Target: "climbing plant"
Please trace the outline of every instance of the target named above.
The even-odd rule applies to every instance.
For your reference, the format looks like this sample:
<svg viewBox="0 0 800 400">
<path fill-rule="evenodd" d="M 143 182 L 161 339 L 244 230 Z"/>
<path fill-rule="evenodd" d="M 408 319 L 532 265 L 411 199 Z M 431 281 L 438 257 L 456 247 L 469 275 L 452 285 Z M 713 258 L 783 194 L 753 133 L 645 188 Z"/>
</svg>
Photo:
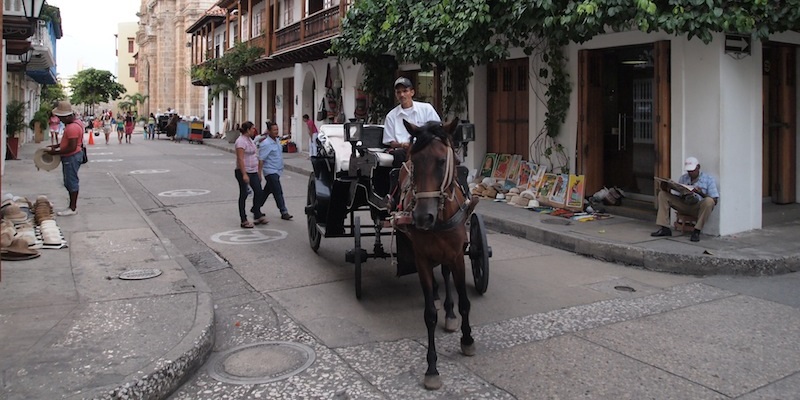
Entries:
<svg viewBox="0 0 800 400">
<path fill-rule="evenodd" d="M 242 98 L 242 87 L 239 83 L 240 78 L 244 75 L 245 68 L 255 62 L 264 52 L 263 47 L 251 46 L 244 42 L 238 42 L 234 47 L 227 49 L 221 57 L 211 59 L 199 65 L 192 66 L 190 74 L 193 81 L 200 81 L 205 86 L 209 86 L 208 95 L 209 102 L 213 104 L 214 100 L 222 93 L 230 92 L 237 100 Z M 231 115 L 237 116 L 236 102 L 233 103 Z"/>
<path fill-rule="evenodd" d="M 638 30 L 644 32 L 660 31 L 709 43 L 716 32 L 731 32 L 752 34 L 755 39 L 764 39 L 773 33 L 800 29 L 800 0 L 459 0 L 359 0 L 351 7 L 342 23 L 342 34 L 333 42 L 332 53 L 358 63 L 379 54 L 393 54 L 399 62 L 419 63 L 424 70 L 435 66 L 449 73 L 507 58 L 510 48 L 522 48 L 530 56 L 539 45 L 543 66 L 536 73 L 547 85 L 544 101 L 547 107 L 545 135 L 552 140 L 557 137 L 568 108 L 572 84 L 566 71 L 563 47 L 571 42 L 582 43 L 600 34 L 617 31 Z M 446 110 L 460 110 L 465 106 L 469 72 L 456 79 L 449 79 L 445 101 Z M 455 84 L 465 77 L 465 82 Z"/>
</svg>

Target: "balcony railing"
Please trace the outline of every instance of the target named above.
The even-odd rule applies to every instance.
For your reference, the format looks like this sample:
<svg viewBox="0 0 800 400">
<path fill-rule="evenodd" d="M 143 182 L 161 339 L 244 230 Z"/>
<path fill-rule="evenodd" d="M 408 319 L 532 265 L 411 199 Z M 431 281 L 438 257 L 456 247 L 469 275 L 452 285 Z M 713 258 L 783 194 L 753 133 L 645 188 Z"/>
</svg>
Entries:
<svg viewBox="0 0 800 400">
<path fill-rule="evenodd" d="M 276 41 L 276 51 L 278 51 L 298 45 L 301 43 L 300 22 L 298 22 L 281 29 L 275 33 Z"/>
<path fill-rule="evenodd" d="M 316 40 L 322 39 L 334 36 L 339 33 L 341 17 L 340 13 L 339 4 L 316 13 L 305 18 L 300 22 L 290 25 L 276 32 L 276 51 L 280 51 Z M 303 27 L 301 35 L 301 23 Z"/>
<path fill-rule="evenodd" d="M 339 8 L 340 7 L 336 6 L 319 12 L 303 20 L 305 33 L 305 40 L 308 41 L 329 37 L 339 33 L 339 30 L 341 18 Z"/>
</svg>

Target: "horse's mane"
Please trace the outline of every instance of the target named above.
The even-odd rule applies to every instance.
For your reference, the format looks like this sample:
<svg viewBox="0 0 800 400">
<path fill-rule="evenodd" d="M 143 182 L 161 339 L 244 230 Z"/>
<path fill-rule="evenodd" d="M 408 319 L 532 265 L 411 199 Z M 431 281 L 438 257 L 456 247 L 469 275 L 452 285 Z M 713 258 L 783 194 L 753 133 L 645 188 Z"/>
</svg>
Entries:
<svg viewBox="0 0 800 400">
<path fill-rule="evenodd" d="M 445 144 L 450 145 L 448 136 L 440 122 L 430 121 L 420 127 L 416 134 L 411 150 L 412 152 L 416 152 L 422 150 L 434 140 L 438 138 Z"/>
</svg>

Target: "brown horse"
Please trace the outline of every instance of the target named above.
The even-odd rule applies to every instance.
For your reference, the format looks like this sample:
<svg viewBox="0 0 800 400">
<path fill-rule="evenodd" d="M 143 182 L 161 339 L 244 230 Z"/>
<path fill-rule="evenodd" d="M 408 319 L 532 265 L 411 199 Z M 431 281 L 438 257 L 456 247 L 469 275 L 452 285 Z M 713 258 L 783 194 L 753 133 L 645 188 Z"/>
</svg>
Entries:
<svg viewBox="0 0 800 400">
<path fill-rule="evenodd" d="M 414 258 L 425 300 L 424 318 L 428 332 L 427 367 L 424 382 L 425 388 L 431 390 L 438 389 L 443 385 L 436 366 L 437 358 L 434 337 L 434 330 L 437 324 L 437 312 L 434 302 L 436 285 L 432 269 L 441 264 L 446 288 L 446 297 L 444 305 L 446 316 L 446 330 L 455 331 L 457 324 L 447 278 L 451 272 L 458 296 L 458 307 L 461 318 L 461 351 L 469 357 L 476 353 L 469 323 L 470 303 L 466 295 L 464 249 L 467 242 L 466 221 L 477 203 L 477 199 L 469 199 L 456 178 L 456 162 L 452 144 L 452 135 L 459 122 L 455 120 L 445 125 L 437 122 L 429 122 L 419 128 L 405 120 L 404 125 L 414 140 L 408 159 L 401 170 L 399 179 L 401 190 L 400 204 L 403 210 L 411 213 L 412 223 L 401 228 L 412 243 Z"/>
</svg>

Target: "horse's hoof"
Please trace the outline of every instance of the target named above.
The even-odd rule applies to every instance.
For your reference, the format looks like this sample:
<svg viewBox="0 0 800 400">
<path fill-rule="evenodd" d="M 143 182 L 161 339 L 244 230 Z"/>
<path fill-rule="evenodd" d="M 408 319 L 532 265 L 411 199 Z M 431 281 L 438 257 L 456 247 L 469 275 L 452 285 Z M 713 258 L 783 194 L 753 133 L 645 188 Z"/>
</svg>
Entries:
<svg viewBox="0 0 800 400">
<path fill-rule="evenodd" d="M 438 299 L 434 300 L 434 305 L 436 310 L 438 311 L 442 309 L 442 301 Z"/>
<path fill-rule="evenodd" d="M 442 387 L 442 383 L 441 379 L 439 375 L 426 375 L 424 379 L 424 385 L 427 390 L 437 390 L 441 388 Z"/>
<path fill-rule="evenodd" d="M 458 329 L 459 325 L 458 320 L 457 318 L 445 318 L 445 328 L 444 328 L 446 332 L 454 332 Z"/>
<path fill-rule="evenodd" d="M 476 348 L 474 342 L 473 344 L 467 345 L 462 344 L 461 347 L 462 353 L 466 356 L 474 356 L 476 352 Z"/>
</svg>

